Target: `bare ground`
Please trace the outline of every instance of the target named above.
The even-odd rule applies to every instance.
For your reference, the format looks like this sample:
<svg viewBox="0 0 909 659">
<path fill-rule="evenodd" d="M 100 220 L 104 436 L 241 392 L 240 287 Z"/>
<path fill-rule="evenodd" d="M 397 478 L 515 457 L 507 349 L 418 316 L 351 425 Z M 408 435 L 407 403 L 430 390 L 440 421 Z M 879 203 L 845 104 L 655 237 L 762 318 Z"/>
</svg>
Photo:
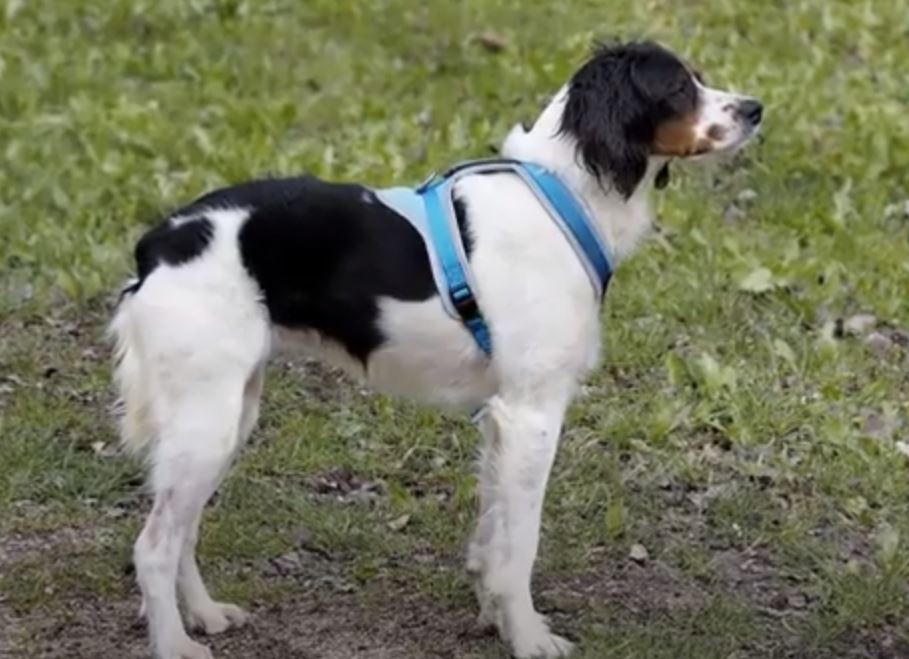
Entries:
<svg viewBox="0 0 909 659">
<path fill-rule="evenodd" d="M 733 598 L 744 608 L 757 613 L 752 622 L 761 631 L 729 657 L 802 659 L 904 659 L 909 657 L 909 644 L 901 638 L 897 619 L 890 627 L 849 631 L 833 648 L 816 646 L 804 623 L 821 605 L 800 576 L 778 569 L 768 551 L 729 549 L 715 553 L 709 563 L 710 577 L 695 577 L 661 560 L 635 561 L 602 547 L 593 548 L 583 573 L 540 575 L 535 584 L 539 602 L 561 632 L 576 636 L 586 624 L 661 628 L 696 621 L 716 597 Z M 380 659 L 507 656 L 495 636 L 476 627 L 465 577 L 463 598 L 454 604 L 420 590 L 420 584 L 405 575 L 380 575 L 374 583 L 353 586 L 345 576 L 346 566 L 331 558 L 299 550 L 283 556 L 262 559 L 238 567 L 240 572 L 255 572 L 257 578 L 288 595 L 277 600 L 245 602 L 253 614 L 247 626 L 207 640 L 218 658 Z M 59 659 L 147 658 L 144 623 L 137 618 L 138 598 L 127 563 L 120 566 L 122 594 L 107 596 L 80 589 L 46 593 L 55 600 L 52 613 L 39 607 L 23 616 L 15 616 L 0 598 L 0 657 Z M 64 527 L 46 533 L 10 534 L 0 540 L 0 570 L 11 571 L 46 557 L 52 561 L 74 560 L 104 544 L 112 529 L 102 526 Z M 450 557 L 440 559 L 439 569 L 457 570 Z M 113 551 L 111 561 L 124 561 Z"/>
</svg>

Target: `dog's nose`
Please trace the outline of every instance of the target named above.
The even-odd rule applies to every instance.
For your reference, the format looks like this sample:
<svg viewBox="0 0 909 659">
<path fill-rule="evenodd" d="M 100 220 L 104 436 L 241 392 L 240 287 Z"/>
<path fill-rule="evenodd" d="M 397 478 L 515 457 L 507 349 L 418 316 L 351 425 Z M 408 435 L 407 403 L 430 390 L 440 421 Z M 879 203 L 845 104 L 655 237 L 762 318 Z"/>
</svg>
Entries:
<svg viewBox="0 0 909 659">
<path fill-rule="evenodd" d="M 751 124 L 756 125 L 761 122 L 763 113 L 763 105 L 757 100 L 750 99 L 741 102 L 738 107 L 738 111 L 739 115 Z"/>
</svg>

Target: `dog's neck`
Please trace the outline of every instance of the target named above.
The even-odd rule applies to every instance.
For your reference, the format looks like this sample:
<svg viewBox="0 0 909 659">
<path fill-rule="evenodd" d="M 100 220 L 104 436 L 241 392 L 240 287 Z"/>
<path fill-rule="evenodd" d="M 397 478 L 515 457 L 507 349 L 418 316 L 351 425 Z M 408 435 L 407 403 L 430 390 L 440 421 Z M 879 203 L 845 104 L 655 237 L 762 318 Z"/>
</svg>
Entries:
<svg viewBox="0 0 909 659">
<path fill-rule="evenodd" d="M 560 133 L 561 118 L 567 98 L 567 87 L 563 87 L 544 110 L 529 132 L 519 125 L 515 126 L 506 138 L 502 150 L 502 156 L 536 163 L 546 167 L 563 178 L 586 203 L 611 251 L 614 261 L 619 262 L 628 256 L 649 232 L 652 224 L 649 203 L 649 191 L 659 170 L 665 163 L 665 159 L 651 158 L 646 174 L 627 200 L 607 182 L 600 181 L 579 162 L 574 138 Z"/>
</svg>

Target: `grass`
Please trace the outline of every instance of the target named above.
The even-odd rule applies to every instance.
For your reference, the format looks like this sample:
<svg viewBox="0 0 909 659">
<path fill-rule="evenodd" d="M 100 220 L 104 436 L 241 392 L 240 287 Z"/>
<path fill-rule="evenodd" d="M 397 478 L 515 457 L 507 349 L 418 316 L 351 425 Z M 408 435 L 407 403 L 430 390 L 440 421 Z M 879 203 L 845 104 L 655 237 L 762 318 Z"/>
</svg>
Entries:
<svg viewBox="0 0 909 659">
<path fill-rule="evenodd" d="M 754 92 L 768 106 L 764 138 L 732 163 L 706 171 L 677 167 L 672 187 L 656 197 L 661 231 L 617 276 L 604 312 L 605 362 L 573 409 L 548 496 L 535 591 L 559 629 L 580 638 L 583 658 L 909 657 L 909 477 L 897 445 L 909 429 L 909 360 L 895 330 L 909 326 L 909 181 L 906 177 L 909 23 L 903 0 L 561 2 L 470 0 L 464 2 L 227 0 L 36 3 L 0 2 L 0 426 L 0 656 L 109 657 L 113 647 L 142 657 L 142 633 L 130 628 L 137 598 L 126 568 L 144 499 L 139 467 L 113 452 L 108 359 L 102 336 L 113 293 L 129 269 L 131 244 L 148 221 L 213 186 L 271 172 L 313 171 L 328 178 L 411 182 L 460 158 L 487 155 L 515 121 L 528 120 L 582 59 L 592 38 L 608 36 L 654 37 L 689 56 L 714 84 Z M 473 429 L 464 421 L 367 394 L 329 370 L 275 363 L 260 429 L 207 515 L 202 546 L 204 569 L 216 591 L 256 611 L 254 630 L 218 642 L 219 657 L 329 655 L 504 657 L 499 643 L 472 631 L 473 597 L 459 569 L 462 542 L 473 518 Z M 871 313 L 883 345 L 841 331 L 842 318 Z M 505 39 L 505 50 L 490 53 L 476 38 L 489 31 Z M 632 544 L 643 544 L 650 556 L 641 566 L 626 556 Z M 298 548 L 303 529 L 324 556 Z"/>
</svg>

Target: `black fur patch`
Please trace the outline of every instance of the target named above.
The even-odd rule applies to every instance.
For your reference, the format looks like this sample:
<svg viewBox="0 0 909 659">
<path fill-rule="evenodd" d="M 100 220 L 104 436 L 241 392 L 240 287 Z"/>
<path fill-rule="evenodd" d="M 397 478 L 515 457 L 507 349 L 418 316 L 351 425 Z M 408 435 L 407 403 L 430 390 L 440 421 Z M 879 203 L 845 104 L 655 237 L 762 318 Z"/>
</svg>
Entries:
<svg viewBox="0 0 909 659">
<path fill-rule="evenodd" d="M 469 258 L 473 249 L 473 238 L 471 234 L 468 222 L 468 218 L 466 204 L 460 197 L 454 196 L 453 201 L 453 207 L 458 228 L 462 241 L 465 253 Z"/>
<path fill-rule="evenodd" d="M 175 226 L 170 219 L 161 223 L 143 235 L 137 244 L 134 253 L 137 265 L 138 281 L 133 289 L 138 290 L 145 278 L 162 262 L 171 265 L 181 265 L 199 256 L 209 244 L 213 235 L 213 227 L 209 219 L 203 216 L 182 222 Z"/>
<path fill-rule="evenodd" d="M 576 139 L 579 156 L 586 169 L 602 180 L 608 178 L 622 195 L 629 198 L 645 174 L 657 126 L 661 123 L 694 111 L 698 102 L 698 93 L 690 72 L 672 53 L 652 42 L 637 42 L 628 44 L 601 46 L 592 57 L 571 79 L 560 130 Z"/>
<path fill-rule="evenodd" d="M 211 201 L 254 208 L 239 234 L 240 251 L 244 265 L 258 283 L 273 323 L 291 328 L 312 329 L 340 343 L 351 354 L 365 363 L 367 356 L 385 340 L 378 326 L 378 301 L 382 296 L 407 301 L 423 301 L 437 293 L 424 243 L 410 222 L 376 200 L 372 192 L 360 185 L 327 183 L 312 176 L 258 181 L 215 193 Z"/>
<path fill-rule="evenodd" d="M 199 198 L 175 212 L 167 219 L 145 233 L 135 247 L 134 254 L 137 266 L 137 281 L 124 289 L 123 293 L 135 293 L 148 276 L 160 263 L 176 266 L 190 261 L 200 255 L 210 243 L 214 229 L 210 219 L 203 214 L 205 210 L 217 208 L 252 207 L 269 202 L 280 202 L 282 198 L 275 196 L 289 191 L 283 188 L 277 189 L 266 181 L 253 181 L 214 191 Z M 194 216 L 198 217 L 174 225 L 173 218 Z"/>
</svg>

